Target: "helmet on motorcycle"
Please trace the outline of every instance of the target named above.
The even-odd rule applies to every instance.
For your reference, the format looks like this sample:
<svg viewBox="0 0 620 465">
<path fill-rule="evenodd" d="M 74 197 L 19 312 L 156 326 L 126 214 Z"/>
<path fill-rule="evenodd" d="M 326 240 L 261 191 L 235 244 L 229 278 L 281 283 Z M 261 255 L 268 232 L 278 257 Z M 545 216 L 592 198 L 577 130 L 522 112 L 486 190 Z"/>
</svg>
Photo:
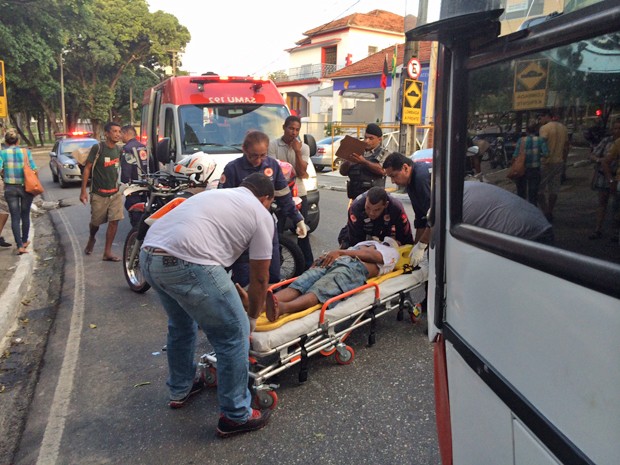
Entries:
<svg viewBox="0 0 620 465">
<path fill-rule="evenodd" d="M 216 167 L 216 163 L 214 159 L 208 155 L 203 153 L 188 155 L 175 164 L 174 171 L 177 173 L 187 175 L 191 181 L 202 184 L 206 184 L 209 179 L 212 175 Z"/>
</svg>

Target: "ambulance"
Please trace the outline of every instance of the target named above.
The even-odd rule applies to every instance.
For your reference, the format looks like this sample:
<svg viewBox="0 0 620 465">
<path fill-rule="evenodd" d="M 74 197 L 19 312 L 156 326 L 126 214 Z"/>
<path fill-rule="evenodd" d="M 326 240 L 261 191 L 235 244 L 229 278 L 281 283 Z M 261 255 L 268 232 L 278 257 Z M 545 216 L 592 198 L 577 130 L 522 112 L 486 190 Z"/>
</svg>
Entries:
<svg viewBox="0 0 620 465">
<path fill-rule="evenodd" d="M 222 172 L 227 163 L 242 155 L 242 142 L 248 131 L 257 130 L 264 132 L 272 139 L 282 136 L 284 120 L 291 114 L 273 81 L 244 77 L 229 77 L 208 73 L 200 76 L 184 76 L 172 77 L 145 91 L 141 116 L 140 137 L 152 154 L 156 155 L 158 142 L 168 137 L 171 161 L 175 162 L 190 154 L 206 153 L 214 157 L 217 163 L 216 171 L 211 178 L 212 187 L 216 187 Z M 310 160 L 307 169 L 309 176 L 304 182 L 308 194 L 309 212 L 306 222 L 312 232 L 319 224 L 319 194 L 315 167 Z M 312 135 L 305 135 L 304 139 L 311 149 L 311 155 L 317 146 Z"/>
</svg>

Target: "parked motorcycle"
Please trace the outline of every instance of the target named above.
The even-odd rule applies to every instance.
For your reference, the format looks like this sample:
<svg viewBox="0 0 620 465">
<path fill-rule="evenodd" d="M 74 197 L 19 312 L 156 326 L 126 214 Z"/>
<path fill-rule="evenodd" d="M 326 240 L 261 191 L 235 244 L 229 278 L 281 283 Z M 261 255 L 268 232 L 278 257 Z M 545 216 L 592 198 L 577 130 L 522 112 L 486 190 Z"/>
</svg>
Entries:
<svg viewBox="0 0 620 465">
<path fill-rule="evenodd" d="M 155 173 L 141 173 L 140 179 L 133 181 L 123 192 L 124 196 L 140 195 L 146 199 L 142 202 L 134 203 L 129 210 L 130 215 L 140 213 L 140 219 L 136 225 L 132 227 L 125 240 L 123 251 L 123 269 L 126 280 L 131 290 L 138 293 L 145 293 L 150 287 L 141 272 L 139 261 L 139 255 L 141 247 L 147 232 L 159 212 L 164 212 L 168 208 L 175 206 L 184 199 L 193 194 L 186 189 L 206 186 L 217 164 L 207 155 L 200 154 L 189 156 L 179 162 L 175 167 L 174 172 L 159 171 Z"/>
</svg>

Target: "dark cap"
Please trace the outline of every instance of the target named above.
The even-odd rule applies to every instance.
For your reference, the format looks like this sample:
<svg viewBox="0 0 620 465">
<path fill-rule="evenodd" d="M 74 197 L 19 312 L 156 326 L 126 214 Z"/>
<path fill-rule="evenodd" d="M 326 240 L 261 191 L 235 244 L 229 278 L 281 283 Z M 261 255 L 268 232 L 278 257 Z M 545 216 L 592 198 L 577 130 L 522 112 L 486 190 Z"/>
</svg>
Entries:
<svg viewBox="0 0 620 465">
<path fill-rule="evenodd" d="M 376 124 L 374 123 L 369 123 L 366 128 L 365 133 L 373 135 L 377 137 L 382 137 L 382 131 L 380 127 Z"/>
</svg>

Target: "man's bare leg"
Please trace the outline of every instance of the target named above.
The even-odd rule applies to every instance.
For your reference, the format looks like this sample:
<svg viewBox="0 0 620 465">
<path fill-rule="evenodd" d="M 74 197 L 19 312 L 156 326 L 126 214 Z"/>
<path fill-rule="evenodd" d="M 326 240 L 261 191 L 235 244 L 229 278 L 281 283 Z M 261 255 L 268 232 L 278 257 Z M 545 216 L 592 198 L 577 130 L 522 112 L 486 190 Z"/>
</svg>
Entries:
<svg viewBox="0 0 620 465">
<path fill-rule="evenodd" d="M 311 293 L 300 295 L 299 291 L 287 288 L 281 291 L 276 294 L 268 293 L 266 304 L 267 311 L 266 311 L 268 320 L 273 322 L 277 320 L 281 315 L 285 314 L 296 313 L 317 305 L 319 301 L 315 294 Z M 288 298 L 292 295 L 290 292 L 285 293 L 285 291 L 289 291 L 297 293 L 298 296 L 290 300 L 280 300 L 281 297 Z"/>
<path fill-rule="evenodd" d="M 89 238 L 86 246 L 83 252 L 87 255 L 93 254 L 92 253 L 96 240 L 95 236 L 99 229 L 99 226 L 95 226 L 91 224 L 89 226 Z"/>
<path fill-rule="evenodd" d="M 112 254 L 112 247 L 113 243 L 118 227 L 118 221 L 110 221 L 107 226 L 105 244 L 103 258 L 104 261 L 120 261 L 120 258 Z"/>
</svg>

